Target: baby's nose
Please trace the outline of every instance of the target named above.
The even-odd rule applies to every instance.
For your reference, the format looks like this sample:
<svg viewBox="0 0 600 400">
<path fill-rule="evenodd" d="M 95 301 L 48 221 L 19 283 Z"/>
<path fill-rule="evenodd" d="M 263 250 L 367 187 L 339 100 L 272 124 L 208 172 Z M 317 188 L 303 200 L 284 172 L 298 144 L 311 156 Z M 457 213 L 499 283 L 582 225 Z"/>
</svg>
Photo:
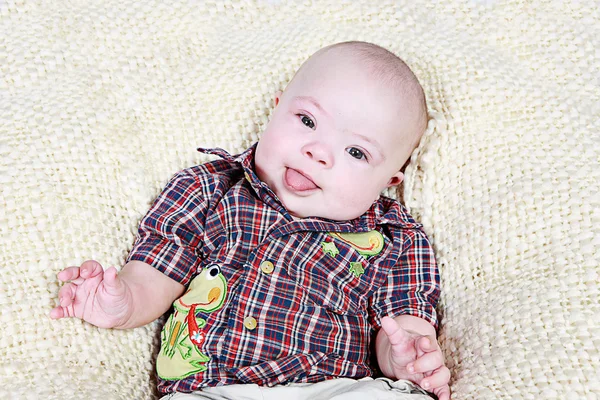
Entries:
<svg viewBox="0 0 600 400">
<path fill-rule="evenodd" d="M 312 160 L 317 162 L 321 165 L 325 167 L 331 167 L 333 163 L 333 158 L 330 151 L 322 145 L 314 144 L 310 145 L 304 147 L 303 152 L 305 156 Z"/>
</svg>

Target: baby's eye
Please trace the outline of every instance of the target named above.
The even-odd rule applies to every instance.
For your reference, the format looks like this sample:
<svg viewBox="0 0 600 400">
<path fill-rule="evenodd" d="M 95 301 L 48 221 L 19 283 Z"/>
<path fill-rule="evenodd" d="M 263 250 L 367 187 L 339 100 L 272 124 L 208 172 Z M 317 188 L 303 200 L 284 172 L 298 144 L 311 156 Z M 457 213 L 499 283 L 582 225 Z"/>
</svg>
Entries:
<svg viewBox="0 0 600 400">
<path fill-rule="evenodd" d="M 300 115 L 302 123 L 311 129 L 313 129 L 315 128 L 315 124 L 314 123 L 308 116 L 304 115 Z"/>
<path fill-rule="evenodd" d="M 351 147 L 347 149 L 347 152 L 353 157 L 360 160 L 363 159 L 367 160 L 366 159 L 366 155 L 360 150 L 354 147 Z"/>
</svg>

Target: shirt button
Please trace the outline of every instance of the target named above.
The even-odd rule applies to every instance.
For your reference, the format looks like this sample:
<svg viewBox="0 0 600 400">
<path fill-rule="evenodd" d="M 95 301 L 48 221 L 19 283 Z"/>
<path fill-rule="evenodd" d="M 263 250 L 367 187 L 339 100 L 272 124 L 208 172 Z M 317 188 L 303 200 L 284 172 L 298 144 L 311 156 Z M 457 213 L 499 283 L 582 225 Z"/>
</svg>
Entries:
<svg viewBox="0 0 600 400">
<path fill-rule="evenodd" d="M 255 318 L 251 317 L 246 317 L 243 323 L 245 327 L 249 330 L 254 330 L 257 326 L 257 322 Z"/>
<path fill-rule="evenodd" d="M 271 274 L 274 270 L 274 266 L 272 262 L 269 261 L 265 261 L 261 263 L 260 268 L 263 273 L 267 274 Z"/>
<path fill-rule="evenodd" d="M 244 176 L 247 181 L 250 182 L 251 182 L 251 178 L 249 174 L 246 172 L 244 172 Z"/>
</svg>

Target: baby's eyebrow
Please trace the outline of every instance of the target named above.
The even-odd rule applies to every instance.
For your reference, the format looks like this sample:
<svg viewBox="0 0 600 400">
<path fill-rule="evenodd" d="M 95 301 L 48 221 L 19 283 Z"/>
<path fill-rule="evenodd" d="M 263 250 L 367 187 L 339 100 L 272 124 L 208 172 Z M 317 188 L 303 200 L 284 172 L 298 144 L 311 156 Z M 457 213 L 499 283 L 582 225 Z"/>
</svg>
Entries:
<svg viewBox="0 0 600 400">
<path fill-rule="evenodd" d="M 381 156 L 384 161 L 386 157 L 380 144 L 374 139 L 356 132 L 351 132 L 353 135 L 369 143 L 373 146 L 374 146 Z"/>
<path fill-rule="evenodd" d="M 329 115 L 325 110 L 315 98 L 310 96 L 295 96 L 294 99 L 295 101 L 306 102 L 310 103 L 314 106 L 322 113 L 328 116 Z"/>
</svg>

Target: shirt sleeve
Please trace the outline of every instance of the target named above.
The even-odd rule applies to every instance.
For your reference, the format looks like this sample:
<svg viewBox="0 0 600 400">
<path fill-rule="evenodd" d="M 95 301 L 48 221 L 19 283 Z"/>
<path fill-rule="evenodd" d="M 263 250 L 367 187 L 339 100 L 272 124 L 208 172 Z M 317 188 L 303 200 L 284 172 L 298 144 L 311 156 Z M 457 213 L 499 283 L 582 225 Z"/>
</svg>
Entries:
<svg viewBox="0 0 600 400">
<path fill-rule="evenodd" d="M 205 191 L 198 177 L 185 170 L 174 176 L 156 199 L 148 212 L 140 223 L 134 246 L 126 261 L 138 260 L 147 263 L 183 285 L 187 285 L 195 272 L 199 261 L 198 250 L 201 250 L 204 231 L 204 224 L 208 202 L 204 195 Z"/>
<path fill-rule="evenodd" d="M 370 316 L 373 326 L 378 330 L 381 326 L 380 321 L 383 316 L 395 317 L 401 315 L 412 315 L 426 320 L 437 329 L 438 321 L 435 309 L 440 293 L 440 285 L 439 274 L 433 250 L 428 238 L 423 231 L 416 229 L 406 233 L 402 251 L 396 264 L 390 270 L 387 281 L 371 298 Z"/>
</svg>

